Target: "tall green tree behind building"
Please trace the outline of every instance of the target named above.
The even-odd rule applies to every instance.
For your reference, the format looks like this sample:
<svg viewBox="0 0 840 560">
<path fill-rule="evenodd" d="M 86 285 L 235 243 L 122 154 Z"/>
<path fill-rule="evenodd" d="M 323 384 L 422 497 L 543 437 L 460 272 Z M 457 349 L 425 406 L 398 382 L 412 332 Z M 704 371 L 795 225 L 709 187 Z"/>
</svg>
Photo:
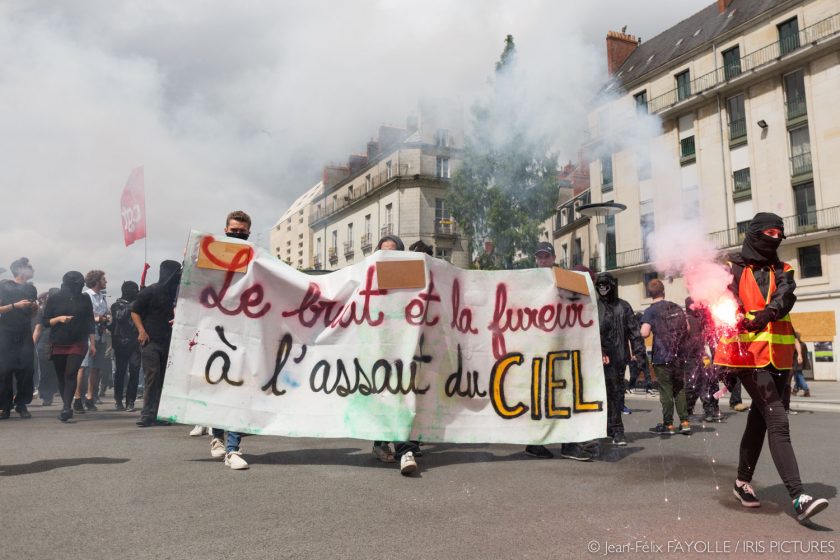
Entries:
<svg viewBox="0 0 840 560">
<path fill-rule="evenodd" d="M 476 102 L 471 109 L 472 129 L 465 143 L 463 164 L 455 174 L 448 195 L 448 205 L 462 232 L 471 238 L 472 255 L 480 256 L 481 268 L 511 268 L 533 265 L 533 251 L 543 229 L 541 223 L 554 213 L 557 199 L 557 156 L 551 152 L 550 138 L 533 136 L 518 106 L 520 81 L 517 74 L 517 54 L 513 37 L 508 34 L 486 97 Z M 494 243 L 494 258 L 482 255 L 484 243 L 488 239 Z M 515 263 L 518 251 L 526 258 Z"/>
</svg>

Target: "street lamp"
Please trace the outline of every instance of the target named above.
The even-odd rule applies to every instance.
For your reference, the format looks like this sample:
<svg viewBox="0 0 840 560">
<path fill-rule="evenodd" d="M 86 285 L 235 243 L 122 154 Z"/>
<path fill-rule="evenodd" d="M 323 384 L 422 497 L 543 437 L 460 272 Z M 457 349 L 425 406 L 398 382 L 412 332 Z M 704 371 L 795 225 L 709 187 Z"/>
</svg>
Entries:
<svg viewBox="0 0 840 560">
<path fill-rule="evenodd" d="M 606 244 L 607 226 L 604 219 L 608 216 L 613 216 L 627 209 L 627 206 L 622 204 L 613 202 L 602 202 L 579 206 L 578 211 L 581 215 L 596 219 L 596 230 L 597 234 L 600 260 L 599 272 L 606 272 Z"/>
</svg>

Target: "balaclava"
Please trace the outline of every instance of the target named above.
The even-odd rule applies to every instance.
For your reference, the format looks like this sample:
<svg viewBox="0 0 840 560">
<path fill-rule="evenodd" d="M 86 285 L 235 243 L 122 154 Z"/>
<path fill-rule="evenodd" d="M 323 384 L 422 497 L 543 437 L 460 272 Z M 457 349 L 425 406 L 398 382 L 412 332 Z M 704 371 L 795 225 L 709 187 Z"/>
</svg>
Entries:
<svg viewBox="0 0 840 560">
<path fill-rule="evenodd" d="M 130 281 L 125 281 L 121 287 L 122 299 L 131 302 L 136 298 L 139 292 L 139 287 L 136 282 Z"/>
<path fill-rule="evenodd" d="M 598 274 L 595 284 L 596 291 L 598 292 L 599 298 L 606 302 L 614 302 L 617 298 L 617 279 L 612 274 L 605 272 Z"/>
<path fill-rule="evenodd" d="M 746 262 L 762 266 L 775 264 L 779 262 L 777 250 L 784 237 L 784 224 L 782 218 L 775 214 L 762 212 L 755 215 L 749 224 L 742 247 L 741 254 Z M 777 228 L 783 232 L 781 238 L 773 238 L 763 234 L 763 230 Z"/>
</svg>

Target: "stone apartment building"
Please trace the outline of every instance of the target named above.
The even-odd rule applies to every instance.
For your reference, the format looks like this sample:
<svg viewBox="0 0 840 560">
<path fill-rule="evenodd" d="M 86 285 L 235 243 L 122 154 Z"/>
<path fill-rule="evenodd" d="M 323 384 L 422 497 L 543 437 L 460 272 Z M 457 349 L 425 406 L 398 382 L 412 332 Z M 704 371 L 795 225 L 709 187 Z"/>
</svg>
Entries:
<svg viewBox="0 0 840 560">
<path fill-rule="evenodd" d="M 605 263 L 594 252 L 594 220 L 567 215 L 577 230 L 588 229 L 586 240 L 593 239 L 587 255 L 593 268 L 604 266 L 619 278 L 621 296 L 639 310 L 650 304 L 643 284 L 655 274 L 649 248 L 650 236 L 660 224 L 701 220 L 709 238 L 721 252 L 738 251 L 749 219 L 758 211 L 773 211 L 784 218 L 787 239 L 780 250 L 780 257 L 795 267 L 798 299 L 792 318 L 815 359 L 813 369 L 814 378 L 840 380 L 840 356 L 834 356 L 840 311 L 840 108 L 840 4 L 835 0 L 720 0 L 645 42 L 625 33 L 609 32 L 607 39 L 608 66 L 612 75 L 611 98 L 589 114 L 590 137 L 585 147 L 593 157 L 590 167 L 592 186 L 587 194 L 591 202 L 619 202 L 628 207 L 609 222 Z M 680 303 L 686 294 L 681 278 L 666 281 L 667 298 Z M 630 137 L 655 121 L 654 132 L 630 145 L 617 139 Z"/>
<path fill-rule="evenodd" d="M 366 153 L 350 155 L 346 164 L 325 166 L 321 182 L 297 200 L 278 222 L 277 234 L 272 236 L 272 252 L 285 260 L 288 249 L 303 241 L 304 268 L 335 270 L 362 260 L 374 251 L 378 239 L 391 233 L 402 238 L 407 247 L 419 239 L 433 247 L 434 255 L 466 268 L 470 262 L 468 240 L 462 238 L 447 209 L 445 199 L 450 179 L 461 163 L 464 142 L 463 115 L 460 107 L 441 100 L 420 101 L 416 116 L 409 117 L 405 127 L 381 126 L 376 138 L 368 143 Z M 303 224 L 309 229 L 308 233 L 302 230 Z"/>
<path fill-rule="evenodd" d="M 305 269 L 311 266 L 313 254 L 312 239 L 312 233 L 309 227 L 310 214 L 313 201 L 323 194 L 323 182 L 319 182 L 299 197 L 281 217 L 272 229 L 270 236 L 270 250 L 277 258 L 298 269 Z"/>
</svg>

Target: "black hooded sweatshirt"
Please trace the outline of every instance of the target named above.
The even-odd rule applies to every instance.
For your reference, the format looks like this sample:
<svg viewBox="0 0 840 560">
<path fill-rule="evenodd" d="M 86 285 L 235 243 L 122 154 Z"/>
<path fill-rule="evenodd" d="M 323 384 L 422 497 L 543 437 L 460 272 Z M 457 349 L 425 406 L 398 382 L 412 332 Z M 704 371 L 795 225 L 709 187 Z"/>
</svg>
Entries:
<svg viewBox="0 0 840 560">
<path fill-rule="evenodd" d="M 170 323 L 174 318 L 174 311 L 181 274 L 181 264 L 172 260 L 166 260 L 161 263 L 159 281 L 141 290 L 132 305 L 132 312 L 137 313 L 142 320 L 144 328 L 150 339 L 154 342 L 168 345 L 171 339 L 172 327 Z"/>
<path fill-rule="evenodd" d="M 641 336 L 639 323 L 629 303 L 617 297 L 617 279 L 609 273 L 600 273 L 596 279 L 596 285 L 605 283 L 610 286 L 609 292 L 604 296 L 598 295 L 598 305 L 600 329 L 602 352 L 609 357 L 610 366 L 622 373 L 632 356 L 636 356 L 640 363 L 645 363 L 646 357 L 644 342 Z"/>
<path fill-rule="evenodd" d="M 82 292 L 84 285 L 84 277 L 80 272 L 70 271 L 63 276 L 61 288 L 58 293 L 50 296 L 46 303 L 43 314 L 42 323 L 45 327 L 50 329 L 50 340 L 54 345 L 69 346 L 84 342 L 95 332 L 95 323 L 91 299 Z M 74 317 L 66 323 L 58 323 L 50 328 L 50 320 L 56 317 L 65 315 Z"/>
<path fill-rule="evenodd" d="M 796 286 L 793 271 L 783 272 L 784 264 L 778 258 L 777 249 L 783 238 L 775 239 L 763 234 L 764 229 L 777 228 L 783 231 L 784 225 L 780 217 L 771 213 L 757 213 L 750 222 L 745 237 L 741 252 L 731 256 L 729 261 L 733 279 L 730 289 L 743 308 L 739 295 L 739 283 L 745 268 L 751 267 L 757 283 L 762 294 L 766 298 L 769 290 L 771 273 L 775 277 L 776 289 L 766 306 L 774 315 L 773 319 L 779 319 L 788 314 L 793 307 L 796 300 L 794 292 Z"/>
<path fill-rule="evenodd" d="M 130 315 L 133 303 L 139 292 L 139 288 L 136 282 L 131 281 L 127 281 L 122 284 L 121 291 L 121 297 L 114 302 L 111 307 L 111 312 L 112 320 L 109 326 L 112 334 L 112 341 L 113 346 L 121 348 L 135 347 L 138 343 L 138 333 L 136 328 Z"/>
</svg>

